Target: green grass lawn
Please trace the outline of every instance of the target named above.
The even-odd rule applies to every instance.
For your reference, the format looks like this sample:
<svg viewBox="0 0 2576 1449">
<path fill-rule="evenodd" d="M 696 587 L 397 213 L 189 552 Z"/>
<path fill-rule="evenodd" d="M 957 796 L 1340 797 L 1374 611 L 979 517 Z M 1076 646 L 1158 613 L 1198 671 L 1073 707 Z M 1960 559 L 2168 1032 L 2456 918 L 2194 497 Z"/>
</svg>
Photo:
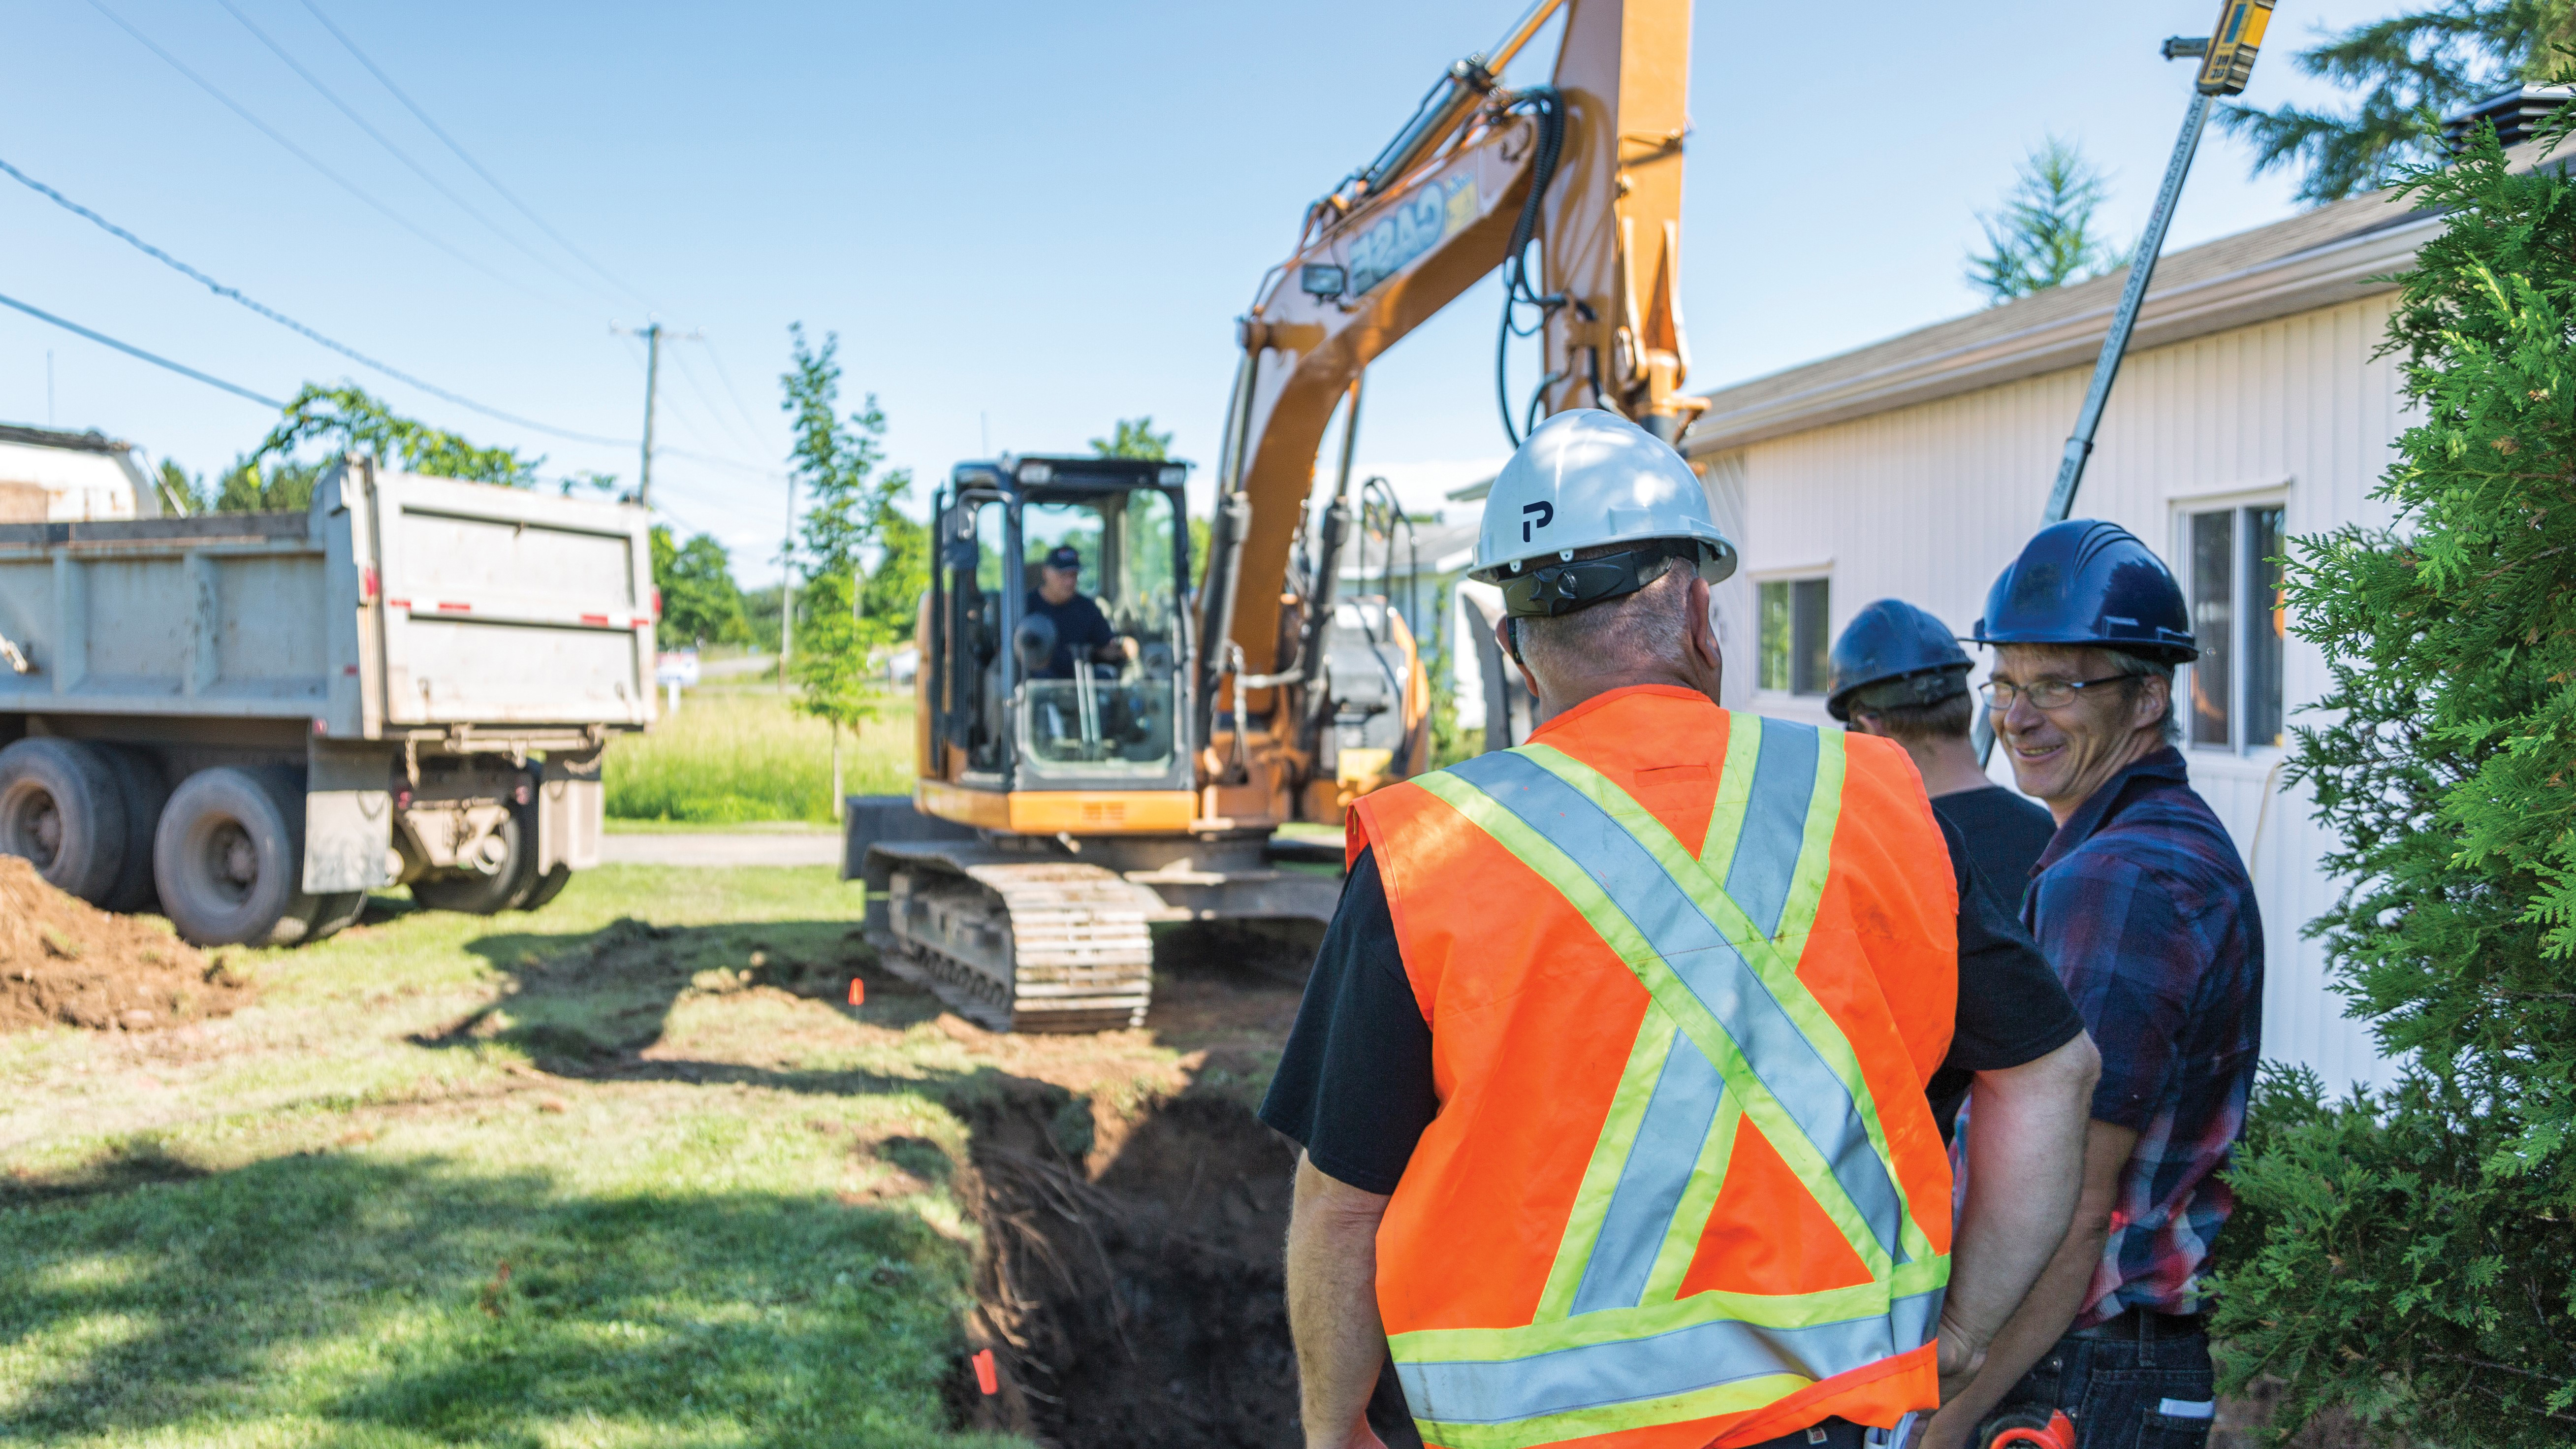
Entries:
<svg viewBox="0 0 2576 1449">
<path fill-rule="evenodd" d="M 1012 1442 L 946 1433 L 941 1385 L 956 1382 L 972 1231 L 938 1179 L 966 1131 L 949 1107 L 998 1069 L 918 997 L 887 990 L 856 1011 L 839 998 L 867 956 L 850 931 L 858 899 L 827 870 L 622 868 L 584 874 L 545 912 L 492 919 L 410 911 L 400 895 L 381 897 L 368 923 L 311 950 L 233 953 L 262 986 L 258 1004 L 231 1018 L 150 1034 L 49 1031 L 0 1037 L 0 1441 L 62 1446 L 958 1446 Z M 1122 1050 L 1155 1072 L 1172 1056 L 1129 1035 Z"/>
<path fill-rule="evenodd" d="M 610 749 L 604 771 L 607 813 L 614 818 L 712 824 L 778 821 L 831 821 L 831 732 L 823 722 L 793 709 L 793 696 L 766 684 L 746 683 L 688 691 L 678 714 L 665 717 L 651 733 L 619 739 Z M 909 794 L 913 780 L 912 704 L 909 695 L 889 695 L 855 740 L 845 733 L 841 742 L 845 792 L 853 794 Z"/>
</svg>

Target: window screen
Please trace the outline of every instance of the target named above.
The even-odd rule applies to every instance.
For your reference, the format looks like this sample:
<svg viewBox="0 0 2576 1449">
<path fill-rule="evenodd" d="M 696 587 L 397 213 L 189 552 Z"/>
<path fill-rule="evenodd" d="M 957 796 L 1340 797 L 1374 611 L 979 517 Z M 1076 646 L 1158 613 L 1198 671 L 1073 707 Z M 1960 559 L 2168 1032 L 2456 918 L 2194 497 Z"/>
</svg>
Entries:
<svg viewBox="0 0 2576 1449">
<path fill-rule="evenodd" d="M 1804 695 L 1824 693 L 1830 637 L 1829 581 L 1820 578 L 1762 582 L 1758 587 L 1759 636 L 1757 682 L 1761 689 Z"/>
<path fill-rule="evenodd" d="M 2191 738 L 2195 744 L 2233 745 L 2231 695 L 2231 634 L 2235 613 L 2235 513 L 2230 510 L 2192 514 L 2189 529 L 2193 602 L 2193 627 L 2200 653 L 2190 678 Z"/>
</svg>

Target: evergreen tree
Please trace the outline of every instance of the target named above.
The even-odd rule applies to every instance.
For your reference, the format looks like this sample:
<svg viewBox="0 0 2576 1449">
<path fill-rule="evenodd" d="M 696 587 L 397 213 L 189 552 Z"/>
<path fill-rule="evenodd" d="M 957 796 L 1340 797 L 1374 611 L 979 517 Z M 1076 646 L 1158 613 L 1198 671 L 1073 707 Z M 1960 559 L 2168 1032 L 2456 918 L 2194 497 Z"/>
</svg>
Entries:
<svg viewBox="0 0 2576 1449">
<path fill-rule="evenodd" d="M 2326 1106 L 2313 1076 L 2271 1077 L 2232 1176 L 2246 1216 L 2221 1272 L 2219 1321 L 2234 1385 L 2264 1373 L 2289 1381 L 2278 1422 L 2294 1428 L 2335 1402 L 2422 1443 L 2491 1446 L 2561 1446 L 2576 1438 L 2576 926 L 2576 363 L 2576 187 L 2553 169 L 2511 175 L 2491 128 L 2454 170 L 2409 172 L 2413 203 L 2451 216 L 2405 281 L 2386 347 L 2403 356 L 2405 391 L 2421 410 L 2377 492 L 2397 513 L 2394 529 L 2349 528 L 2294 543 L 2287 600 L 2299 635 L 2321 646 L 2333 683 L 2317 724 L 2298 729 L 2291 765 L 2341 842 L 2326 861 L 2347 888 L 2309 930 L 2324 939 L 2342 990 L 2404 1071 L 2396 1087 Z"/>
<path fill-rule="evenodd" d="M 2285 105 L 2271 112 L 2234 104 L 2220 112 L 2221 125 L 2256 145 L 2256 174 L 2293 163 L 2305 167 L 2298 194 L 2303 201 L 2324 202 L 2379 188 L 2410 166 L 2437 163 L 2445 156 L 2442 115 L 2556 67 L 2555 49 L 2576 37 L 2576 0 L 2450 0 L 2443 4 L 2355 26 L 2297 54 L 2300 70 L 2362 92 L 2350 112 L 2320 111 Z"/>
<path fill-rule="evenodd" d="M 1998 212 L 1978 214 L 1988 249 L 1969 254 L 1968 280 L 1998 303 L 2097 275 L 2119 266 L 2122 258 L 2094 230 L 2093 221 L 2107 193 L 2106 178 L 2075 146 L 2052 136 L 2030 152 L 2019 169 L 2017 179 Z"/>
</svg>

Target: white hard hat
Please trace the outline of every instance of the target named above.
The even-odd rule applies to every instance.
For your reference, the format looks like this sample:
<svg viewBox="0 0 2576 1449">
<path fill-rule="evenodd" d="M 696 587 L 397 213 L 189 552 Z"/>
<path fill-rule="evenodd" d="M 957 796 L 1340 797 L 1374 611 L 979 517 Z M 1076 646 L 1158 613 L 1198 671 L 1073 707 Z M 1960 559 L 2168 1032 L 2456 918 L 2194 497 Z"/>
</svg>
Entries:
<svg viewBox="0 0 2576 1449">
<path fill-rule="evenodd" d="M 1537 427 L 1496 477 L 1486 499 L 1472 577 L 1504 587 L 1509 611 L 1520 616 L 1556 615 L 1629 592 L 1661 576 L 1663 558 L 1689 556 L 1711 584 L 1731 576 L 1738 563 L 1736 547 L 1715 525 L 1698 478 L 1673 448 L 1625 418 L 1594 408 L 1555 413 Z M 1610 544 L 1660 542 L 1669 549 L 1606 557 L 1586 564 L 1571 563 L 1575 552 Z M 1543 585 L 1531 576 L 1542 569 L 1548 575 Z"/>
</svg>

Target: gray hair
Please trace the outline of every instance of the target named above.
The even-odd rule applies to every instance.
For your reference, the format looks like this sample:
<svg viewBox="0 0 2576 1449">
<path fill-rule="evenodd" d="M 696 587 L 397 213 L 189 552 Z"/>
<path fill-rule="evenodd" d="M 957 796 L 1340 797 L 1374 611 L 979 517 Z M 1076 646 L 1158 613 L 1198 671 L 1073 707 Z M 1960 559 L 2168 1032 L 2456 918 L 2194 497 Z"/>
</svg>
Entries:
<svg viewBox="0 0 2576 1449">
<path fill-rule="evenodd" d="M 2105 648 L 2103 652 L 2109 656 L 2113 667 L 2120 676 L 2130 678 L 2158 678 L 2167 684 L 2164 713 L 2157 726 L 2162 743 L 2177 747 L 2182 741 L 2184 728 L 2174 706 L 2174 688 L 2177 668 L 2173 663 L 2155 660 L 2121 650 Z"/>
<path fill-rule="evenodd" d="M 1688 666 L 1689 634 L 1685 611 L 1675 605 L 1676 592 L 1687 590 L 1694 571 L 1685 564 L 1674 563 L 1653 582 L 1633 593 L 1553 617 L 1522 617 L 1511 621 L 1519 653 L 1534 675 L 1552 678 L 1579 674 L 1613 663 L 1639 668 Z M 1576 551 L 1577 560 L 1625 551 L 1635 545 L 1620 543 Z"/>
</svg>

